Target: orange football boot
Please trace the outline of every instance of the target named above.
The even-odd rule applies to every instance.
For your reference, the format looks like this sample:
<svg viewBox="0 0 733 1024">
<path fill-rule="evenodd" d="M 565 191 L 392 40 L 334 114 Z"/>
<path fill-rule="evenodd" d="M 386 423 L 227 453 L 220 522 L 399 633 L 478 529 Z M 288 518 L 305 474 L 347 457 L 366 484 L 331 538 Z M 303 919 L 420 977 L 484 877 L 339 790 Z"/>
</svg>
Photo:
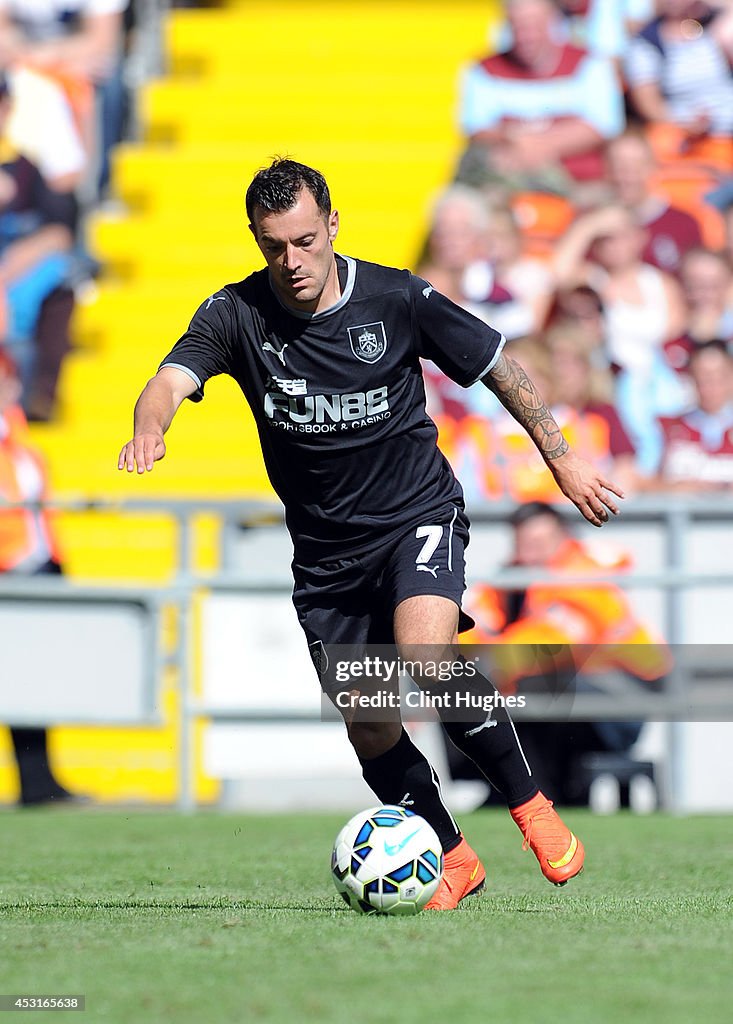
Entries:
<svg viewBox="0 0 733 1024">
<path fill-rule="evenodd" d="M 584 848 L 582 843 L 565 825 L 551 803 L 540 791 L 535 797 L 509 812 L 524 835 L 523 850 L 531 848 L 539 862 L 542 873 L 552 883 L 559 886 L 563 885 L 582 871 L 584 862 Z"/>
<path fill-rule="evenodd" d="M 442 879 L 436 892 L 426 906 L 425 910 L 451 910 L 456 908 L 461 900 L 471 895 L 477 894 L 484 888 L 486 875 L 479 858 L 463 837 L 457 847 L 444 854 L 444 867 Z"/>
</svg>

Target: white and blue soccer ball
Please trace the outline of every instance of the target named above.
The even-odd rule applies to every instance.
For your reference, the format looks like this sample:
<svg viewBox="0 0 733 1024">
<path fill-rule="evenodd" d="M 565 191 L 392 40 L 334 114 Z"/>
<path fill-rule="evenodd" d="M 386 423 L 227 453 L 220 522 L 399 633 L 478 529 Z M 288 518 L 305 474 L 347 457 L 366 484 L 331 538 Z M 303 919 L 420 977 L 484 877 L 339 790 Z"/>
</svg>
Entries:
<svg viewBox="0 0 733 1024">
<path fill-rule="evenodd" d="M 413 915 L 421 911 L 437 890 L 443 871 L 443 852 L 437 834 L 426 820 L 401 806 L 386 805 L 368 809 L 354 816 L 339 833 L 335 840 L 331 862 L 332 877 L 337 890 L 352 909 L 365 914 Z"/>
</svg>

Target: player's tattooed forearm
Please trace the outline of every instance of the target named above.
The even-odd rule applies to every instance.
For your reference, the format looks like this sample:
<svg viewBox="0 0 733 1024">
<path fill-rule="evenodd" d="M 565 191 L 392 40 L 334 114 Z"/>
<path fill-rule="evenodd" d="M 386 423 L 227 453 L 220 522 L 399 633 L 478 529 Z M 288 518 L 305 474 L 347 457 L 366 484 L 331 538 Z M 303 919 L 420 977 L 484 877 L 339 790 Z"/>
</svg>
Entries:
<svg viewBox="0 0 733 1024">
<path fill-rule="evenodd" d="M 569 447 L 552 414 L 534 385 L 522 367 L 514 360 L 502 353 L 494 366 L 484 379 L 485 383 L 497 396 L 503 405 L 528 432 L 546 460 L 550 461 L 558 458 L 567 452 Z"/>
</svg>

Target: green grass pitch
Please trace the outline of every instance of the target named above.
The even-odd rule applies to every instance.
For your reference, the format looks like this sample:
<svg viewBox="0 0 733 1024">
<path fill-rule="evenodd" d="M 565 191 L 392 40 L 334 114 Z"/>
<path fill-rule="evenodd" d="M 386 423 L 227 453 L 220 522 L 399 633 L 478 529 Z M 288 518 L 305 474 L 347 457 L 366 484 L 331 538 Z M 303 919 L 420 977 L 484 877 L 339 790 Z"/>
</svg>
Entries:
<svg viewBox="0 0 733 1024">
<path fill-rule="evenodd" d="M 590 1024 L 631 1021 L 647 1024 L 714 1024 L 733 1019 L 731 886 L 733 853 L 732 818 L 601 817 L 569 812 L 566 818 L 587 843 L 586 871 L 567 886 L 557 890 L 543 880 L 532 854 L 521 852 L 521 837 L 505 812 L 481 812 L 462 820 L 466 835 L 486 861 L 488 892 L 451 914 L 423 914 L 411 919 L 364 918 L 348 910 L 332 888 L 328 869 L 331 841 L 347 816 L 264 816 L 60 810 L 9 811 L 0 815 L 0 993 L 85 993 L 88 1007 L 79 1021 L 210 1023 L 258 1022 L 338 1024 L 473 1024 L 479 1022 Z M 49 1013 L 23 1015 L 49 1023 Z"/>
</svg>

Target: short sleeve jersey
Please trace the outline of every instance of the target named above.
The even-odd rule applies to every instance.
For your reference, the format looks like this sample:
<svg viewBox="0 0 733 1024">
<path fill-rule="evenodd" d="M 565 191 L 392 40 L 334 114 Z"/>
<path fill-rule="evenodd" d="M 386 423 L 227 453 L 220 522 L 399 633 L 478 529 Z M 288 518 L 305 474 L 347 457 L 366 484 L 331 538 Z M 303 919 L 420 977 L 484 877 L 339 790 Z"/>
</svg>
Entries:
<svg viewBox="0 0 733 1024">
<path fill-rule="evenodd" d="M 285 307 L 273 289 L 266 268 L 213 294 L 198 308 L 188 329 L 161 364 L 184 369 L 198 386 L 191 399 L 201 400 L 207 379 L 226 372 L 236 380 L 254 413 L 269 479 L 285 506 L 287 523 L 298 560 L 323 561 L 366 552 L 453 504 L 463 508 L 463 492 L 437 445 L 437 429 L 427 414 L 420 357 L 431 359 L 458 384 L 468 387 L 492 368 L 504 343 L 503 336 L 408 272 L 337 256 L 342 297 L 328 309 L 312 314 Z"/>
</svg>

